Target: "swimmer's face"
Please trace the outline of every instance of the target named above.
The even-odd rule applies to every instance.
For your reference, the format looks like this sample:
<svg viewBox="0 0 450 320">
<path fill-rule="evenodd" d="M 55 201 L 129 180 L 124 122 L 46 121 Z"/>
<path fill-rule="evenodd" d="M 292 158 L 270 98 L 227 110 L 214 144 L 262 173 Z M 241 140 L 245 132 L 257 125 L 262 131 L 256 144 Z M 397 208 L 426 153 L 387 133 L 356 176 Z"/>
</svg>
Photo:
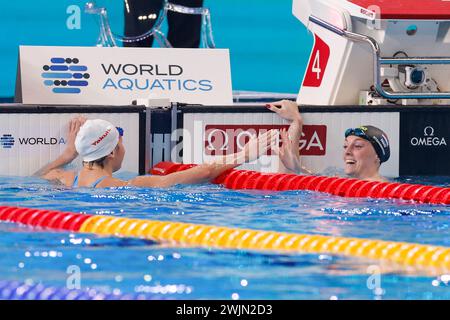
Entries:
<svg viewBox="0 0 450 320">
<path fill-rule="evenodd" d="M 113 172 L 120 170 L 124 158 L 125 152 L 125 148 L 123 144 L 122 137 L 120 137 L 119 140 L 118 144 L 115 149 L 114 151 L 113 166 Z"/>
<path fill-rule="evenodd" d="M 344 169 L 346 174 L 352 177 L 360 179 L 364 179 L 378 172 L 380 161 L 376 153 L 374 148 L 370 142 L 361 138 L 354 136 L 348 136 L 345 140 L 343 148 L 344 148 L 343 158 L 344 162 Z"/>
</svg>

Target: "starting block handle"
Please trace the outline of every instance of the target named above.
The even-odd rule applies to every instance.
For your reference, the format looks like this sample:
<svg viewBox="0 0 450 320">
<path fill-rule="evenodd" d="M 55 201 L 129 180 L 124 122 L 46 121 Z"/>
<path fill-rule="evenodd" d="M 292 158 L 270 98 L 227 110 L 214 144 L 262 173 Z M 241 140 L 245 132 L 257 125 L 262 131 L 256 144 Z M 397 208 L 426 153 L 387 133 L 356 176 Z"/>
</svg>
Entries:
<svg viewBox="0 0 450 320">
<path fill-rule="evenodd" d="M 450 65 L 450 57 L 427 57 L 405 58 L 381 58 L 381 51 L 379 43 L 371 37 L 364 35 L 343 30 L 315 16 L 311 15 L 309 21 L 326 29 L 340 36 L 356 42 L 364 42 L 370 45 L 372 50 L 374 65 L 374 87 L 378 94 L 384 98 L 389 99 L 450 99 L 450 92 L 415 93 L 405 92 L 398 92 L 394 93 L 388 92 L 382 87 L 381 80 L 381 65 L 390 64 L 433 64 Z"/>
</svg>

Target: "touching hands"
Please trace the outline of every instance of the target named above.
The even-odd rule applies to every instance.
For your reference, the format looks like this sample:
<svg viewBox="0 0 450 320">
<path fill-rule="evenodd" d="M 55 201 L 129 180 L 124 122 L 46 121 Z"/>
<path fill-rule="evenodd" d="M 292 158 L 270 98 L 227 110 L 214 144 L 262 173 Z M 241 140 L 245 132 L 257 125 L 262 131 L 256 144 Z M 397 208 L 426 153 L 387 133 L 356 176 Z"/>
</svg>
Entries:
<svg viewBox="0 0 450 320">
<path fill-rule="evenodd" d="M 278 151 L 279 155 L 279 158 L 283 164 L 285 168 L 292 172 L 297 173 L 301 171 L 301 166 L 299 152 L 299 143 L 291 140 L 287 131 L 283 129 L 280 131 L 281 139 L 282 144 Z"/>
<path fill-rule="evenodd" d="M 235 166 L 248 162 L 251 162 L 256 160 L 263 155 L 267 154 L 269 149 L 270 149 L 276 145 L 278 132 L 275 130 L 270 130 L 258 136 L 253 136 L 245 145 L 242 150 L 236 153 L 228 155 L 224 157 L 214 159 L 213 163 L 218 164 L 236 165 Z"/>
<path fill-rule="evenodd" d="M 252 137 L 248 143 L 244 147 L 242 151 L 245 158 L 245 162 L 251 162 L 256 160 L 263 155 L 266 155 L 269 149 L 276 144 L 278 136 L 278 131 L 273 129 L 264 133 L 257 137 Z"/>
<path fill-rule="evenodd" d="M 280 133 L 282 145 L 278 150 L 273 149 L 278 152 L 279 159 L 280 159 L 284 167 L 289 171 L 296 174 L 308 174 L 310 175 L 314 173 L 301 165 L 300 156 L 300 150 L 299 143 L 294 141 L 298 139 L 291 139 L 287 130 L 281 130 Z"/>
</svg>

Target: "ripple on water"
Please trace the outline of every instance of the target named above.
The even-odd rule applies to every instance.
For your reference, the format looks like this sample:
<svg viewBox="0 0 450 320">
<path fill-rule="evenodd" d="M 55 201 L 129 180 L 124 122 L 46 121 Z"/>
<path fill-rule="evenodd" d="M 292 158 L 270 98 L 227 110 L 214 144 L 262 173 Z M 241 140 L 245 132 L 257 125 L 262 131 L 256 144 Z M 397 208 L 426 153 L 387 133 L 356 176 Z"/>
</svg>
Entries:
<svg viewBox="0 0 450 320">
<path fill-rule="evenodd" d="M 175 299 L 200 299 L 204 298 L 229 299 L 237 295 L 242 299 L 327 299 L 334 297 L 341 299 L 374 299 L 376 295 L 366 287 L 367 268 L 377 262 L 319 254 L 293 254 L 260 252 L 243 250 L 220 250 L 212 248 L 187 248 L 171 243 L 159 243 L 138 239 L 128 239 L 34 229 L 9 223 L 0 223 L 0 273 L 4 279 L 22 280 L 29 279 L 49 285 L 66 285 L 68 266 L 79 266 L 84 286 L 117 289 L 125 293 L 148 292 Z M 417 204 L 399 200 L 342 198 L 308 191 L 273 192 L 248 190 L 238 191 L 225 189 L 217 185 L 177 186 L 167 189 L 147 188 L 74 189 L 54 186 L 38 179 L 0 178 L 0 201 L 2 205 L 10 205 L 125 217 L 269 230 L 294 233 L 366 238 L 424 243 L 450 246 L 449 218 L 449 206 Z M 384 294 L 381 298 L 392 299 L 408 297 L 419 299 L 430 298 L 450 298 L 448 290 L 443 291 L 443 282 L 435 278 L 397 273 L 383 275 Z"/>
</svg>

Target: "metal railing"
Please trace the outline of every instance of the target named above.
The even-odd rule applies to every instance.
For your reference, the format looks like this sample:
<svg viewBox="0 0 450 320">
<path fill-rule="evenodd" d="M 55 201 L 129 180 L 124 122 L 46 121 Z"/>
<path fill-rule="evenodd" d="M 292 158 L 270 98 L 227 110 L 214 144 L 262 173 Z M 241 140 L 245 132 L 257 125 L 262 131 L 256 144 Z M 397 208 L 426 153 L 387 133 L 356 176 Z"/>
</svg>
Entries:
<svg viewBox="0 0 450 320">
<path fill-rule="evenodd" d="M 450 92 L 433 92 L 427 93 L 405 92 L 388 92 L 382 87 L 381 78 L 381 65 L 389 65 L 393 64 L 398 65 L 414 64 L 443 65 L 450 65 L 450 57 L 433 57 L 391 58 L 382 58 L 380 45 L 376 40 L 368 36 L 343 30 L 321 19 L 314 16 L 310 16 L 309 21 L 318 25 L 338 35 L 357 42 L 364 42 L 370 45 L 372 49 L 374 73 L 374 87 L 377 93 L 384 98 L 389 99 L 450 99 Z"/>
<path fill-rule="evenodd" d="M 117 46 L 117 42 L 128 43 L 141 41 L 149 37 L 153 36 L 160 46 L 166 48 L 171 48 L 172 46 L 162 31 L 161 31 L 163 23 L 167 18 L 167 13 L 170 11 L 184 14 L 195 15 L 202 15 L 202 21 L 201 37 L 204 48 L 215 48 L 215 42 L 214 42 L 210 10 L 207 8 L 202 7 L 198 8 L 192 8 L 179 5 L 173 4 L 165 0 L 164 5 L 155 22 L 152 28 L 143 34 L 135 36 L 123 36 L 113 33 L 111 29 L 107 12 L 107 9 L 103 7 L 97 7 L 94 1 L 86 3 L 85 8 L 85 13 L 90 14 L 97 15 L 99 20 L 100 33 L 97 43 L 98 46 L 109 47 L 113 47 Z"/>
</svg>

